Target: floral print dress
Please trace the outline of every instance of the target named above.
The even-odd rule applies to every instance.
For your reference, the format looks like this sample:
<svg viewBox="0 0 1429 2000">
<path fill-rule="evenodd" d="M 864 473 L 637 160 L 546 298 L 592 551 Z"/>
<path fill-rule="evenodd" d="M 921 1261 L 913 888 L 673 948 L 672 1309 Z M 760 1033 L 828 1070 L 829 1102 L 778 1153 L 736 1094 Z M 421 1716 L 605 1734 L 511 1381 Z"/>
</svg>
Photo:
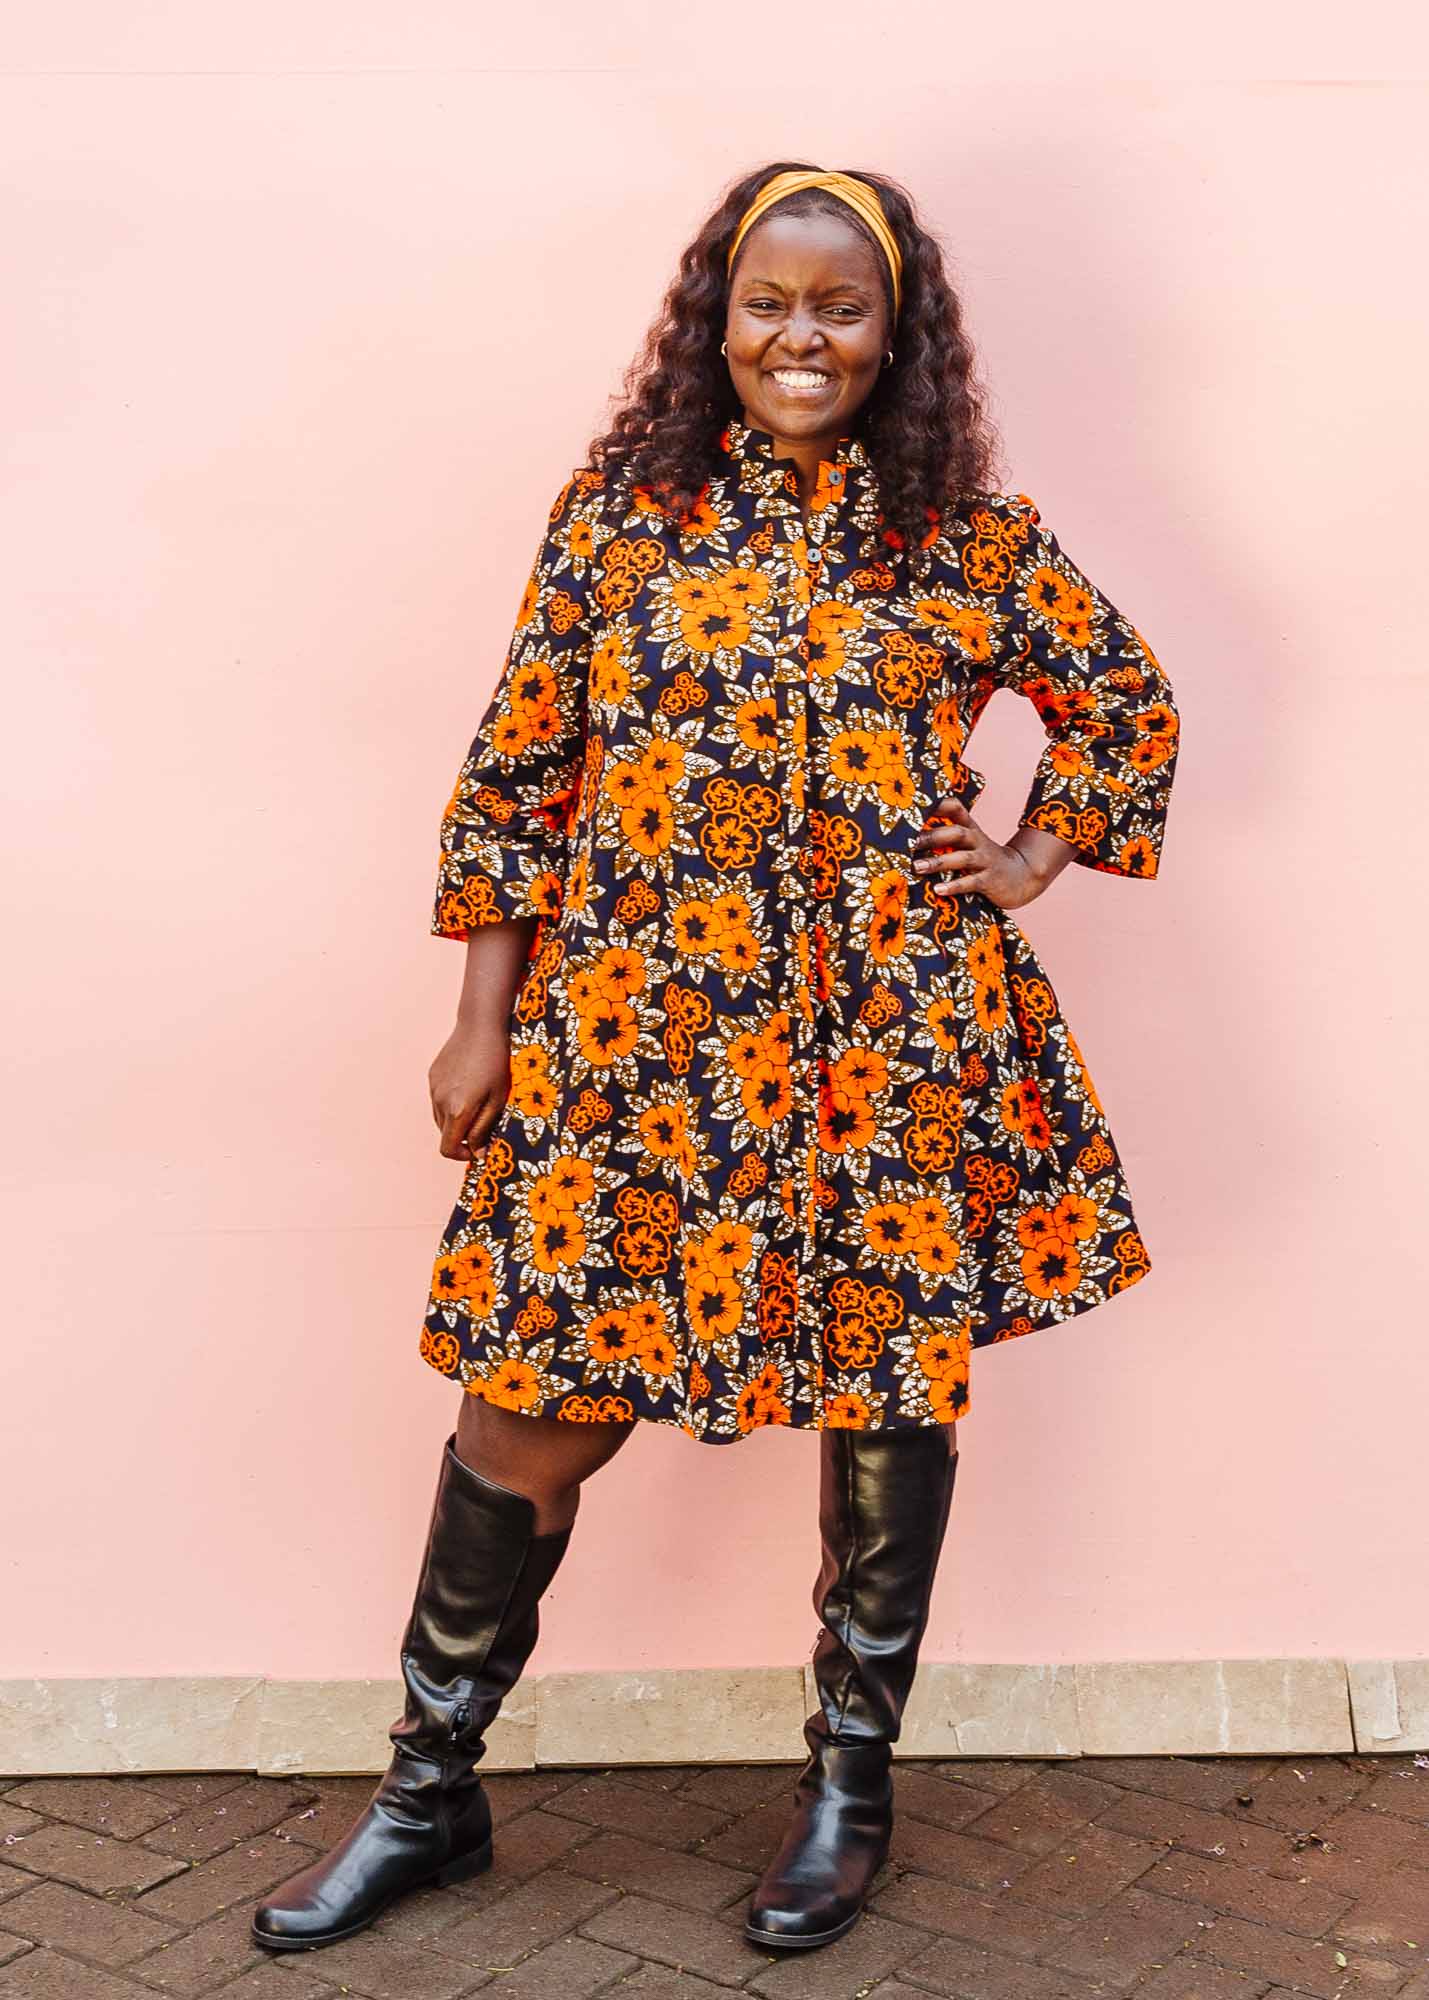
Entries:
<svg viewBox="0 0 1429 2000">
<path fill-rule="evenodd" d="M 1048 735 L 1022 819 L 1076 845 L 1078 862 L 1113 875 L 1155 876 L 1177 749 L 1178 719 L 1168 681 L 1143 639 L 1066 556 L 1026 495 L 985 494 L 930 522 L 922 575 L 890 560 L 872 465 L 859 439 L 842 439 L 803 518 L 792 469 L 766 433 L 732 422 L 722 436 L 722 468 L 684 522 L 580 469 L 554 503 L 508 656 L 445 815 L 433 931 L 454 940 L 511 917 L 539 918 L 512 1011 L 510 1094 L 464 1182 L 438 1252 L 420 1352 L 442 1374 L 507 1410 L 571 1421 L 648 1419 L 721 1444 L 768 1425 L 881 1429 L 952 1422 L 968 1409 L 971 1350 L 1067 1320 L 1140 1282 L 1150 1265 L 1103 1108 L 1047 975 L 1013 918 L 979 892 L 940 896 L 913 870 L 910 841 L 942 794 L 973 802 L 985 781 L 962 760 L 968 737 L 993 692 L 1008 687 L 1033 701 Z"/>
</svg>

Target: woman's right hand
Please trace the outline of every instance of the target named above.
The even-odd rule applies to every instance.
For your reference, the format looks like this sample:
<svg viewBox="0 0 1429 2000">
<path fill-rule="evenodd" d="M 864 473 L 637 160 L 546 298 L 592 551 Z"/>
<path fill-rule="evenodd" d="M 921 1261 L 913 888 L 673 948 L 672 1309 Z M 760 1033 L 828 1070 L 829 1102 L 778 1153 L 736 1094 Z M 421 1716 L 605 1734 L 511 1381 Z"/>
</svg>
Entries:
<svg viewBox="0 0 1429 2000">
<path fill-rule="evenodd" d="M 477 1161 L 510 1092 L 510 1029 L 490 1022 L 467 1024 L 460 1021 L 429 1068 L 429 1087 L 434 1118 L 440 1132 L 440 1153 L 446 1158 L 463 1161 Z"/>
<path fill-rule="evenodd" d="M 480 925 L 469 935 L 456 1027 L 428 1070 L 433 1115 L 441 1134 L 440 1149 L 442 1156 L 460 1161 L 477 1160 L 509 1094 L 512 1009 L 529 962 L 539 924 L 535 916 Z"/>
</svg>

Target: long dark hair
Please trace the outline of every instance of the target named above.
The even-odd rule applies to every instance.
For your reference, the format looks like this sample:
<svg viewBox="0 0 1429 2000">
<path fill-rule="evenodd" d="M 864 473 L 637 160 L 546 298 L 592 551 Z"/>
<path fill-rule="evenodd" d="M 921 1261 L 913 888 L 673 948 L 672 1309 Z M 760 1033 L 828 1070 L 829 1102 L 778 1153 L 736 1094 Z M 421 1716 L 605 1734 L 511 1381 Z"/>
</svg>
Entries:
<svg viewBox="0 0 1429 2000">
<path fill-rule="evenodd" d="M 922 228 L 907 190 L 880 174 L 857 173 L 879 196 L 902 253 L 902 301 L 893 347 L 895 357 L 858 413 L 857 428 L 875 470 L 885 525 L 910 549 L 928 533 L 928 509 L 942 510 L 966 494 L 988 490 L 1001 448 L 977 376 L 974 354 L 938 240 Z M 755 193 L 778 172 L 804 170 L 805 162 L 774 162 L 736 180 L 682 254 L 676 276 L 617 397 L 608 429 L 592 441 L 587 461 L 624 487 L 647 486 L 663 507 L 682 515 L 719 467 L 719 434 L 742 411 L 721 352 L 728 292 L 726 253 L 740 219 Z M 779 213 L 829 212 L 860 229 L 877 251 L 872 235 L 849 207 L 824 189 L 809 189 L 778 203 Z M 892 324 L 892 299 L 885 272 L 886 299 Z"/>
</svg>

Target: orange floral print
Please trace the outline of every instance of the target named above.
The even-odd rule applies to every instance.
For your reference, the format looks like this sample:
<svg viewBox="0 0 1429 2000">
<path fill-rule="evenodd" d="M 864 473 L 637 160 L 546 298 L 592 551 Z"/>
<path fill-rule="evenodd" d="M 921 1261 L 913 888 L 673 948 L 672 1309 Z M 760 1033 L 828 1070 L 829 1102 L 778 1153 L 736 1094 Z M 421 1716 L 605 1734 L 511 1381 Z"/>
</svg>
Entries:
<svg viewBox="0 0 1429 2000">
<path fill-rule="evenodd" d="M 1025 494 L 977 494 L 931 518 L 915 562 L 883 531 L 874 466 L 860 441 L 845 438 L 821 469 L 807 519 L 769 436 L 732 422 L 721 439 L 720 468 L 685 517 L 580 467 L 554 502 L 499 679 L 446 809 L 432 930 L 458 941 L 495 922 L 536 920 L 513 1006 L 509 1094 L 439 1243 L 419 1352 L 434 1372 L 501 1408 L 571 1422 L 655 1421 L 707 1443 L 735 1442 L 765 1427 L 878 1429 L 952 1423 L 968 1411 L 972 1352 L 1092 1310 L 1142 1281 L 1151 1263 L 1100 1098 L 1044 968 L 1013 917 L 973 891 L 942 898 L 912 868 L 908 842 L 943 794 L 974 802 L 985 782 L 963 759 L 981 713 L 1000 689 L 1029 700 L 1047 735 L 1020 818 L 1069 842 L 1087 869 L 1146 880 L 1158 873 L 1180 723 L 1168 678 L 1143 638 L 1069 559 Z"/>
</svg>

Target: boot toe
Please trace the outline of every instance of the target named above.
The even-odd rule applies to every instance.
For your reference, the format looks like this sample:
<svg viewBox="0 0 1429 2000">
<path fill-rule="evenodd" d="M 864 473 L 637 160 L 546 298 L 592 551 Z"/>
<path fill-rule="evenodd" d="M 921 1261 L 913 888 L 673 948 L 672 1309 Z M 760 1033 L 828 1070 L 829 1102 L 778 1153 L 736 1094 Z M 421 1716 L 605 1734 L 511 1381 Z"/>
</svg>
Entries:
<svg viewBox="0 0 1429 2000">
<path fill-rule="evenodd" d="M 832 1941 L 850 1929 L 861 1911 L 861 1900 L 850 1903 L 846 1897 L 822 1896 L 805 1899 L 787 1898 L 751 1903 L 744 1928 L 746 1938 L 757 1944 L 788 1948 L 813 1947 Z"/>
<path fill-rule="evenodd" d="M 273 1951 L 309 1950 L 353 1935 L 373 1919 L 391 1898 L 393 1884 L 377 1870 L 353 1865 L 365 1861 L 371 1849 L 364 1842 L 377 1817 L 370 1811 L 334 1849 L 276 1887 L 254 1912 L 250 1928 L 254 1943 Z"/>
<path fill-rule="evenodd" d="M 252 1916 L 251 1933 L 254 1942 L 260 1946 L 276 1950 L 308 1949 L 329 1941 L 331 1920 L 324 1920 L 317 1911 L 299 1906 L 286 1906 L 278 1902 L 269 1902 L 258 1907 Z"/>
</svg>

